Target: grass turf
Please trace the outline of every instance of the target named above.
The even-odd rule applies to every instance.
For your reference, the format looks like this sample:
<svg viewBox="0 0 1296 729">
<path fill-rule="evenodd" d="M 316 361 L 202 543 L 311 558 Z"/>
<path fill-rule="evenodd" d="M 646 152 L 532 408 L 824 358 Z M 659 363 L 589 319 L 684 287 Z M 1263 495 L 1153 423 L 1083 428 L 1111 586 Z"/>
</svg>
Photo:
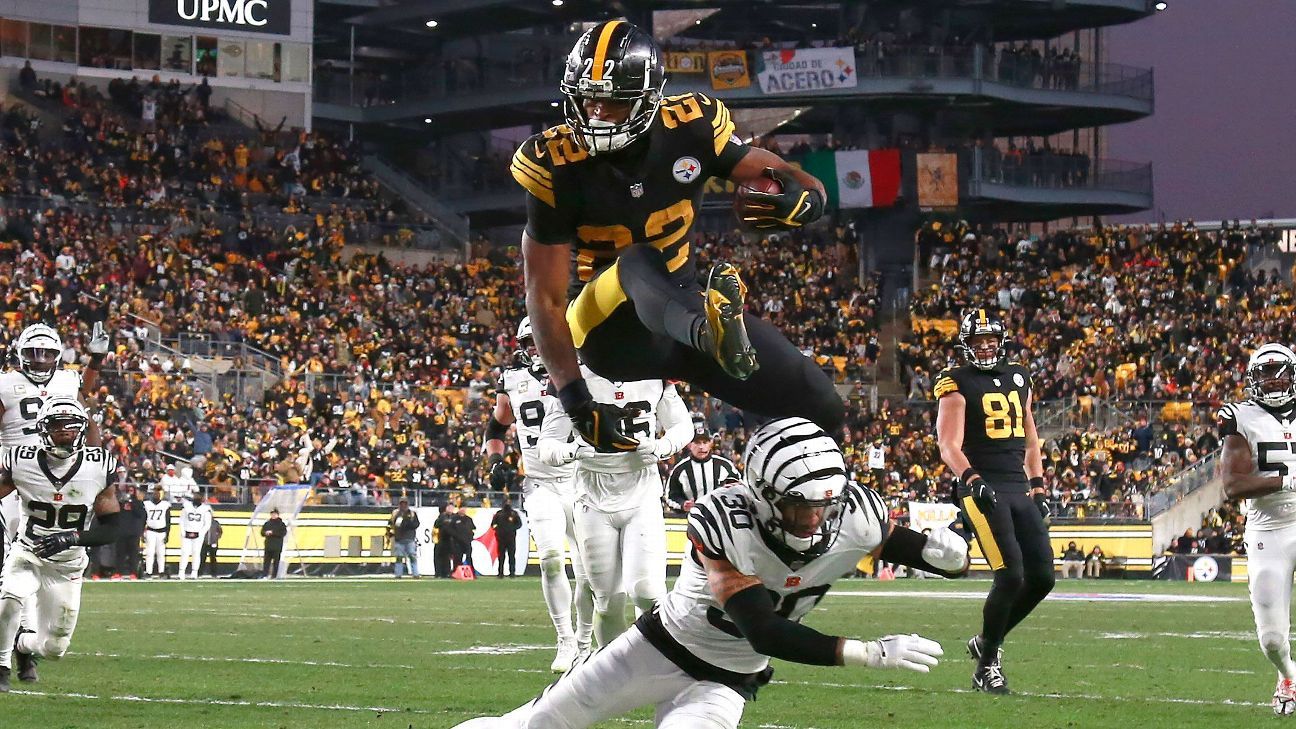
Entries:
<svg viewBox="0 0 1296 729">
<path fill-rule="evenodd" d="M 123 728 L 177 726 L 220 727 L 374 727 L 436 729 L 522 704 L 550 682 L 553 636 L 536 578 L 487 579 L 473 583 L 401 580 L 247 582 L 89 583 L 85 587 L 79 625 L 67 658 L 41 663 L 42 681 L 0 697 L 0 726 Z M 776 662 L 775 680 L 745 712 L 743 727 L 830 729 L 899 724 L 905 727 L 1116 727 L 1251 726 L 1275 720 L 1268 706 L 1275 674 L 1257 647 L 1244 585 L 1095 581 L 1066 581 L 1008 640 L 1003 664 L 1015 696 L 996 698 L 970 693 L 971 664 L 963 644 L 979 628 L 980 602 L 989 581 L 848 581 L 840 582 L 806 622 L 825 632 L 872 637 L 894 632 L 917 632 L 940 641 L 947 655 L 928 676 L 907 672 L 812 667 Z M 649 710 L 601 726 L 651 726 Z M 1167 602 L 1176 594 L 1220 599 L 1212 602 Z M 1138 600 L 1111 599 L 1119 593 Z"/>
</svg>

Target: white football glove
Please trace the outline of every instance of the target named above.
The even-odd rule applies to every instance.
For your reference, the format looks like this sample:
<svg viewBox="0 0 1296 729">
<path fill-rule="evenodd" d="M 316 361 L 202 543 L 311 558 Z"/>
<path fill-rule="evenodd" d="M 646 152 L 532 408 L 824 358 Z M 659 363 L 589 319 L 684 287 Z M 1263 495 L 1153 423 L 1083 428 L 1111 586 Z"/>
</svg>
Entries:
<svg viewBox="0 0 1296 729">
<path fill-rule="evenodd" d="M 94 323 L 89 341 L 87 347 L 88 351 L 94 355 L 106 355 L 110 347 L 110 337 L 105 328 L 104 322 L 100 321 Z"/>
<path fill-rule="evenodd" d="M 669 441 L 665 439 L 658 439 L 653 442 L 653 452 L 658 460 L 665 460 L 674 456 L 679 450 Z"/>
<path fill-rule="evenodd" d="M 938 664 L 938 658 L 943 655 L 943 650 L 938 642 L 913 634 L 907 635 L 892 635 L 871 641 L 847 640 L 843 647 L 843 664 L 848 666 L 861 665 L 873 668 L 885 668 L 889 669 L 902 668 L 922 673 L 928 673 L 930 669 Z"/>
<path fill-rule="evenodd" d="M 1282 483 L 1281 490 L 1286 491 L 1296 491 L 1296 473 L 1289 473 L 1281 477 Z"/>
<path fill-rule="evenodd" d="M 934 529 L 927 537 L 927 541 L 921 552 L 922 557 L 928 564 L 949 572 L 961 572 L 967 564 L 968 554 L 968 544 L 960 535 L 945 527 Z"/>
</svg>

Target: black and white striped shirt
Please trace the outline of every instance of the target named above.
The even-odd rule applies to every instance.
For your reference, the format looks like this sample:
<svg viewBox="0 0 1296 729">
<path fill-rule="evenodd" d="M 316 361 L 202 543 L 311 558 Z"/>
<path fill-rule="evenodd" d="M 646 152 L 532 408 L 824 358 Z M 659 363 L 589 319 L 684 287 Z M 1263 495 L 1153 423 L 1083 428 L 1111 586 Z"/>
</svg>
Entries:
<svg viewBox="0 0 1296 729">
<path fill-rule="evenodd" d="M 673 508 L 682 510 L 682 504 L 688 501 L 695 501 L 719 487 L 724 481 L 739 477 L 739 473 L 733 462 L 724 457 L 713 454 L 704 460 L 698 460 L 688 455 L 672 468 L 667 483 L 667 503 Z"/>
</svg>

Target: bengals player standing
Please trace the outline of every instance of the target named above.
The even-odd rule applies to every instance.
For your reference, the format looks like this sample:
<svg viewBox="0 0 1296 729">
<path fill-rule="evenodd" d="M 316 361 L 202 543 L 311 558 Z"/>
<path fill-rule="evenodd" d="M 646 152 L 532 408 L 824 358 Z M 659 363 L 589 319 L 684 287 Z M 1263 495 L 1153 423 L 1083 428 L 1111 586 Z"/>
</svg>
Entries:
<svg viewBox="0 0 1296 729">
<path fill-rule="evenodd" d="M 938 404 L 937 432 L 942 461 L 961 478 L 956 497 L 975 533 L 982 552 L 994 573 L 994 583 L 984 604 L 982 632 L 968 641 L 968 651 L 978 663 L 973 679 L 973 688 L 993 694 L 1010 693 L 1001 666 L 1001 645 L 1006 635 L 1038 605 L 1055 585 L 1052 549 L 1048 534 L 1049 507 L 1043 484 L 1042 452 L 1032 413 L 1031 377 L 1026 367 L 1006 361 L 1005 328 L 984 309 L 976 309 L 962 317 L 958 347 L 968 364 L 944 371 L 935 379 L 934 394 Z"/>
<path fill-rule="evenodd" d="M 577 357 L 594 372 L 612 381 L 679 380 L 690 382 L 737 407 L 768 417 L 804 416 L 835 435 L 844 420 L 844 407 L 829 378 L 769 323 L 742 312 L 746 288 L 733 264 L 716 263 L 702 286 L 694 259 L 692 229 L 708 177 L 723 177 L 743 185 L 764 177 L 778 182 L 781 193 L 747 193 L 743 218 L 758 228 L 796 228 L 816 220 L 824 210 L 823 184 L 770 152 L 745 145 L 736 137 L 728 109 L 719 100 L 695 93 L 664 97 L 665 74 L 660 51 L 650 35 L 622 19 L 600 23 L 583 35 L 568 56 L 562 84 L 566 122 L 525 140 L 512 159 L 511 175 L 527 191 L 527 222 L 522 242 L 527 290 L 527 308 L 540 352 L 565 411 L 585 440 L 599 451 L 634 451 L 638 441 L 615 428 L 628 414 L 623 406 L 594 402 L 580 374 Z"/>
</svg>

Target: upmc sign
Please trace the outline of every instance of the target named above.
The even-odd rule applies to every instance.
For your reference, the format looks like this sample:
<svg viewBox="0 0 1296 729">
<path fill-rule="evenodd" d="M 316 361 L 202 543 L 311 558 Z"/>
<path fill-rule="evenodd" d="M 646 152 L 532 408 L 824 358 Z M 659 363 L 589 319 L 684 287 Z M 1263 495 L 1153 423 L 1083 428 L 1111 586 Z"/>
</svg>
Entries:
<svg viewBox="0 0 1296 729">
<path fill-rule="evenodd" d="M 149 19 L 151 23 L 198 27 L 216 30 L 229 30 L 288 35 L 291 31 L 291 0 L 149 0 Z"/>
</svg>

